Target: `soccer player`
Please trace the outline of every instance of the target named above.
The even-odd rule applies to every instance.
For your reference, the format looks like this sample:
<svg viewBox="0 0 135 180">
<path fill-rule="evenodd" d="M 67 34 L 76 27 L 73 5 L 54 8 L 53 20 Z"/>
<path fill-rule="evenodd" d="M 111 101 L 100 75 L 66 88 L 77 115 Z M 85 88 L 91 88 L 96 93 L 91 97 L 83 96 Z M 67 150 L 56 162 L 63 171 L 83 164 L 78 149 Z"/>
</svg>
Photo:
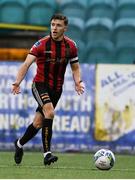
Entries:
<svg viewBox="0 0 135 180">
<path fill-rule="evenodd" d="M 23 136 L 15 141 L 15 152 L 14 159 L 16 164 L 20 164 L 22 160 L 23 154 L 23 145 L 25 144 L 36 135 L 40 128 L 42 128 L 42 138 L 44 154 L 44 165 L 49 165 L 53 162 L 57 161 L 58 157 L 53 155 L 51 150 L 52 127 L 54 116 L 54 110 L 58 101 L 60 98 L 62 92 L 62 88 L 64 81 L 64 76 L 68 62 L 70 63 L 74 81 L 75 83 L 75 89 L 80 96 L 84 91 L 84 85 L 81 78 L 80 68 L 78 60 L 77 51 L 76 45 L 74 41 L 63 34 L 67 29 L 68 24 L 68 20 L 66 16 L 60 14 L 56 14 L 52 16 L 50 22 L 50 26 L 51 31 L 49 35 L 44 37 L 34 44 L 30 51 L 25 60 L 20 67 L 15 81 L 12 85 L 12 93 L 16 94 L 20 93 L 20 85 L 26 74 L 29 68 L 33 62 L 36 62 L 37 68 L 36 74 L 33 80 L 32 89 L 33 95 L 38 104 L 34 120 L 32 124 L 30 124 Z"/>
</svg>

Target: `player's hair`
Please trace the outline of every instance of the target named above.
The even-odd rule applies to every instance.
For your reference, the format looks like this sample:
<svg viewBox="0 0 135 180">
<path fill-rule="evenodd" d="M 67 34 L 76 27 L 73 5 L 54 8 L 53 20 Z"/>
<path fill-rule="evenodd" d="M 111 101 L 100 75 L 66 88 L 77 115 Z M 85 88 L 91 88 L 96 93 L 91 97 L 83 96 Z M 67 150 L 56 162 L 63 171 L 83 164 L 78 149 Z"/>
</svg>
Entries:
<svg viewBox="0 0 135 180">
<path fill-rule="evenodd" d="M 65 16 L 61 14 L 54 14 L 51 18 L 50 22 L 51 21 L 54 19 L 63 20 L 64 20 L 64 23 L 67 27 L 68 23 L 68 18 Z"/>
</svg>

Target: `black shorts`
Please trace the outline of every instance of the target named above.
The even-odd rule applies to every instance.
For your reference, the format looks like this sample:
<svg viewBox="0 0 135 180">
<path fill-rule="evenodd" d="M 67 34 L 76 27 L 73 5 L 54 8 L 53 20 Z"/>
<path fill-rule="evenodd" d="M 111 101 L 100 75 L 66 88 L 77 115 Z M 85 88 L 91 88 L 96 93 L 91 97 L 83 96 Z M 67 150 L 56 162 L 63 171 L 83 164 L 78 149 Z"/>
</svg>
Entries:
<svg viewBox="0 0 135 180">
<path fill-rule="evenodd" d="M 49 88 L 48 86 L 47 88 L 45 84 L 40 82 L 41 83 L 37 82 L 33 82 L 32 87 L 32 92 L 34 97 L 38 104 L 38 106 L 36 110 L 36 112 L 38 111 L 42 113 L 40 114 L 43 114 L 42 110 L 42 106 L 47 103 L 51 103 L 50 102 L 52 103 L 54 108 L 55 108 L 61 96 L 62 90 L 57 92 L 57 91 L 54 90 Z"/>
</svg>

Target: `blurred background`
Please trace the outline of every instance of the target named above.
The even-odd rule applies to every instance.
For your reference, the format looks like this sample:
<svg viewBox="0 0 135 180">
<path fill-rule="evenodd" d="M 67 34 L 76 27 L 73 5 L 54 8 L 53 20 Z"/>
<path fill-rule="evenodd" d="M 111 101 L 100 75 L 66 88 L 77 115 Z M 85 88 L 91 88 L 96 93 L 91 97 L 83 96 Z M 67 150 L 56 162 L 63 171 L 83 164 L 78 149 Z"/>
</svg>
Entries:
<svg viewBox="0 0 135 180">
<path fill-rule="evenodd" d="M 135 60 L 135 0 L 1 0 L 0 3 L 0 149 L 8 150 L 13 149 L 13 141 L 24 132 L 28 124 L 33 120 L 33 116 L 36 106 L 34 99 L 31 93 L 31 83 L 35 70 L 35 65 L 31 68 L 22 84 L 22 95 L 14 96 L 10 93 L 11 85 L 15 78 L 19 65 L 24 61 L 29 50 L 36 41 L 49 33 L 50 25 L 50 17 L 55 13 L 62 13 L 68 17 L 69 21 L 69 27 L 66 35 L 73 39 L 77 44 L 78 50 L 78 54 L 81 65 L 83 80 L 86 86 L 86 90 L 82 98 L 78 97 L 74 91 L 70 68 L 67 69 L 63 95 L 56 110 L 56 115 L 53 128 L 54 130 L 52 144 L 52 149 L 56 151 L 74 151 L 85 152 L 94 151 L 102 147 L 111 149 L 116 152 L 122 152 L 135 153 L 135 106 L 135 70 L 134 66 Z M 41 132 L 34 139 L 25 146 L 26 149 L 38 149 L 42 148 L 41 139 Z"/>
</svg>

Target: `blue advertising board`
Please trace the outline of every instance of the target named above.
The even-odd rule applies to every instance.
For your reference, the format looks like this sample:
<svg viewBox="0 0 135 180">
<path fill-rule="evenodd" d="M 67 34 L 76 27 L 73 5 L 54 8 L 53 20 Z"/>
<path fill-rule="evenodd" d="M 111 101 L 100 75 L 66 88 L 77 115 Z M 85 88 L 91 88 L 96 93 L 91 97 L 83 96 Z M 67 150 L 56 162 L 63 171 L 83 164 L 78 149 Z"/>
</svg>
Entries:
<svg viewBox="0 0 135 180">
<path fill-rule="evenodd" d="M 135 88 L 135 76 L 134 67 L 130 65 L 99 65 L 81 64 L 81 72 L 85 87 L 85 91 L 83 95 L 78 95 L 75 90 L 74 83 L 71 70 L 69 65 L 66 71 L 65 80 L 63 88 L 63 92 L 55 110 L 55 116 L 53 124 L 52 150 L 60 152 L 65 151 L 79 151 L 83 152 L 87 151 L 95 151 L 101 148 L 108 148 L 116 152 L 122 152 L 135 153 L 135 117 L 135 98 L 134 94 Z M 32 80 L 36 70 L 36 66 L 32 65 L 21 85 L 21 93 L 17 95 L 13 95 L 11 92 L 11 88 L 21 63 L 17 62 L 0 62 L 0 149 L 13 149 L 13 143 L 15 139 L 22 136 L 28 126 L 33 120 L 37 104 L 32 94 L 31 89 Z M 39 131 L 37 135 L 24 146 L 24 148 L 31 149 L 42 149 L 42 144 L 41 131 Z"/>
</svg>

